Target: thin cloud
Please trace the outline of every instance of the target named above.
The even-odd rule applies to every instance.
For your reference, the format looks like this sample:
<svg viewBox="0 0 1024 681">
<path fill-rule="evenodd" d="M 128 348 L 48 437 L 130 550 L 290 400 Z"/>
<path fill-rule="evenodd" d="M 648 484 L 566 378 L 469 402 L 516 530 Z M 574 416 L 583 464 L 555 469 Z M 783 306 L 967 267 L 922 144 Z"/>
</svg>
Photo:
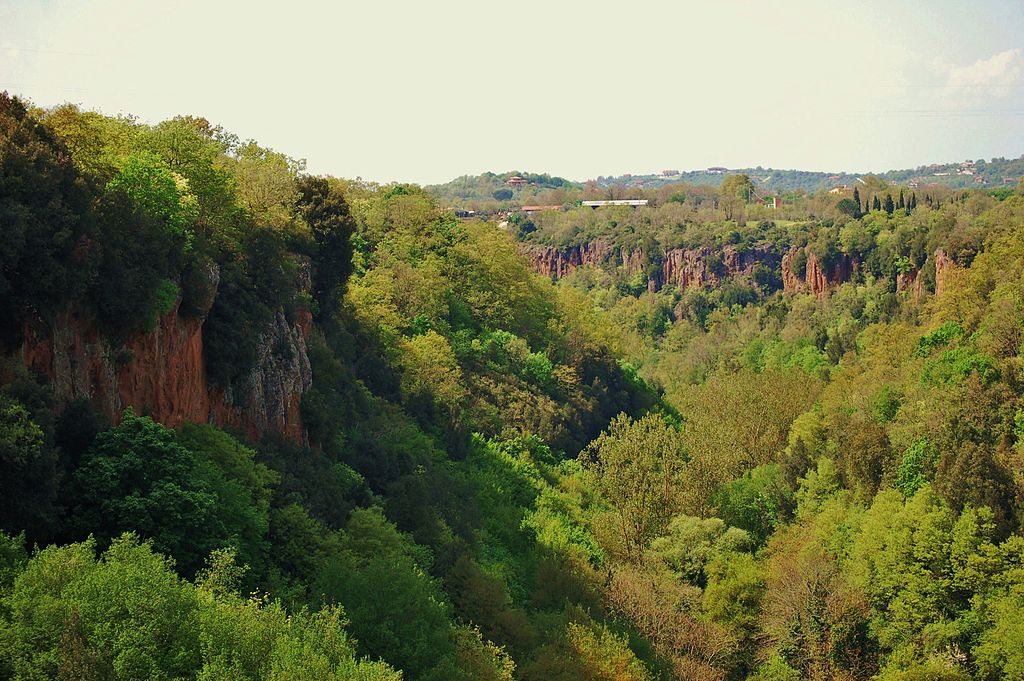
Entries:
<svg viewBox="0 0 1024 681">
<path fill-rule="evenodd" d="M 986 59 L 979 60 L 969 66 L 954 67 L 949 70 L 946 86 L 957 103 L 964 104 L 983 102 L 992 99 L 1005 98 L 1024 81 L 1024 51 L 1020 48 L 1014 48 L 996 54 Z"/>
</svg>

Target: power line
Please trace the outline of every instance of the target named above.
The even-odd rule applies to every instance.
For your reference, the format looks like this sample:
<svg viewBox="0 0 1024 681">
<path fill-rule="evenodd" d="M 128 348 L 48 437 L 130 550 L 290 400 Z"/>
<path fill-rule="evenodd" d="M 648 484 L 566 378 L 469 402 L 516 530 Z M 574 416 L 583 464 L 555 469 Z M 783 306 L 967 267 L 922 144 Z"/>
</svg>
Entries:
<svg viewBox="0 0 1024 681">
<path fill-rule="evenodd" d="M 92 57 L 94 58 L 103 56 L 103 55 L 92 53 L 87 53 L 71 52 L 55 50 L 48 50 L 33 48 L 14 46 L 0 46 L 0 49 L 23 52 L 30 52 L 44 54 L 52 54 L 69 56 L 88 57 Z"/>
</svg>

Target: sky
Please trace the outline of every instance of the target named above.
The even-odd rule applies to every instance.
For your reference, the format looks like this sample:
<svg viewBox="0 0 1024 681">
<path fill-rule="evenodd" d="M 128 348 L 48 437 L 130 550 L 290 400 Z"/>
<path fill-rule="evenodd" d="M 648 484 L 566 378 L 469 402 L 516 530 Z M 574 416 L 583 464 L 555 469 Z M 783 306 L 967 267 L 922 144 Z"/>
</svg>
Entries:
<svg viewBox="0 0 1024 681">
<path fill-rule="evenodd" d="M 306 161 L 310 172 L 378 181 L 436 183 L 489 170 L 544 172 L 576 179 L 722 166 L 868 172 L 971 159 L 1020 156 L 1024 151 L 1024 3 L 1020 0 L 815 2 L 800 0 L 699 0 L 603 4 L 570 0 L 457 0 L 370 2 L 261 2 L 78 0 L 0 0 L 0 88 L 47 107 L 67 102 L 111 115 L 131 114 L 151 124 L 180 114 L 201 115 L 240 136 Z"/>
</svg>

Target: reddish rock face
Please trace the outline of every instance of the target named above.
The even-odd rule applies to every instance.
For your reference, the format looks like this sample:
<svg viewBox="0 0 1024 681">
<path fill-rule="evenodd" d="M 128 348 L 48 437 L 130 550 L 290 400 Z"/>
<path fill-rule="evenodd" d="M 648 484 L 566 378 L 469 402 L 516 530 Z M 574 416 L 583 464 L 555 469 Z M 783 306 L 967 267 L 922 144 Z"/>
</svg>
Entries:
<svg viewBox="0 0 1024 681">
<path fill-rule="evenodd" d="M 616 249 L 601 240 L 589 243 L 563 248 L 559 248 L 540 246 L 519 245 L 519 251 L 526 256 L 532 269 L 542 274 L 556 279 L 564 277 L 582 265 L 590 265 L 599 266 L 612 261 L 613 257 L 617 260 L 618 256 Z"/>
<path fill-rule="evenodd" d="M 850 257 L 844 254 L 838 255 L 830 268 L 826 269 L 813 253 L 807 253 L 807 266 L 805 282 L 812 294 L 820 298 L 828 295 L 829 290 L 832 286 L 840 284 L 850 280 L 855 266 Z"/>
<path fill-rule="evenodd" d="M 794 257 L 800 250 L 796 247 L 791 247 L 789 251 L 782 257 L 782 270 L 783 288 L 786 293 L 793 293 L 803 289 L 803 279 L 797 276 L 793 269 L 792 262 Z"/>
<path fill-rule="evenodd" d="M 621 257 L 622 263 L 629 275 L 632 276 L 643 271 L 646 263 L 645 255 L 642 250 L 638 249 L 630 252 L 622 252 Z"/>
<path fill-rule="evenodd" d="M 709 248 L 691 249 L 674 249 L 665 253 L 660 271 L 648 282 L 648 291 L 655 292 L 667 286 L 677 286 L 680 291 L 693 288 L 718 286 L 723 279 L 751 273 L 759 263 L 773 270 L 781 264 L 783 288 L 786 293 L 808 292 L 820 298 L 826 297 L 832 288 L 851 280 L 859 265 L 856 259 L 839 253 L 830 267 L 826 269 L 813 253 L 806 249 L 806 265 L 803 277 L 797 276 L 793 269 L 793 258 L 802 250 L 794 246 L 780 258 L 768 246 L 740 251 L 729 244 L 719 250 Z M 560 248 L 520 244 L 519 248 L 535 271 L 555 279 L 563 277 L 583 265 L 605 266 L 623 266 L 630 275 L 643 271 L 647 259 L 641 250 L 623 252 L 601 241 L 579 246 Z M 924 284 L 919 270 L 897 275 L 897 292 L 912 290 L 917 299 L 924 295 Z M 956 265 L 941 248 L 934 254 L 936 273 L 936 294 L 941 291 L 943 279 Z"/>
<path fill-rule="evenodd" d="M 920 301 L 924 296 L 926 291 L 922 270 L 918 268 L 913 268 L 907 272 L 901 272 L 897 274 L 896 283 L 896 289 L 897 293 L 909 292 L 913 296 L 916 301 Z"/>
<path fill-rule="evenodd" d="M 919 297 L 920 291 L 922 287 L 920 280 L 920 272 L 916 267 L 906 272 L 898 272 L 896 279 L 896 293 L 902 293 L 909 290 L 914 290 L 915 297 Z"/>
<path fill-rule="evenodd" d="M 957 265 L 948 255 L 943 249 L 939 249 L 934 253 L 935 267 L 935 291 L 936 295 L 941 295 L 944 285 L 950 271 L 956 270 Z"/>
<path fill-rule="evenodd" d="M 666 252 L 662 265 L 660 287 L 676 285 L 681 292 L 689 288 L 697 288 L 717 284 L 719 278 L 711 270 L 707 258 L 710 253 L 703 252 L 710 249 L 692 250 L 674 249 Z"/>
<path fill-rule="evenodd" d="M 181 317 L 177 305 L 159 320 L 153 331 L 136 333 L 118 348 L 99 332 L 92 318 L 73 309 L 66 310 L 48 328 L 39 323 L 25 325 L 20 356 L 25 367 L 48 377 L 59 404 L 77 397 L 87 396 L 116 424 L 127 406 L 172 428 L 187 421 L 237 427 L 255 440 L 267 432 L 274 432 L 298 443 L 306 439 L 298 405 L 312 382 L 305 342 L 310 326 L 306 315 L 290 325 L 281 312 L 259 335 L 257 364 L 236 391 L 208 385 L 204 365 L 202 317 Z"/>
<path fill-rule="evenodd" d="M 782 259 L 782 267 L 784 290 L 787 294 L 802 291 L 807 291 L 820 298 L 826 297 L 832 287 L 850 280 L 858 264 L 855 260 L 844 254 L 838 254 L 830 268 L 825 268 L 815 255 L 808 250 L 805 250 L 806 256 L 805 274 L 802 280 L 793 270 L 792 263 L 793 259 L 801 250 L 793 246 Z"/>
<path fill-rule="evenodd" d="M 758 263 L 774 269 L 780 260 L 768 247 L 739 251 L 734 246 L 726 246 L 720 250 L 708 248 L 692 249 L 673 249 L 665 253 L 660 271 L 648 283 L 647 289 L 653 292 L 671 284 L 682 290 L 695 287 L 716 286 L 724 278 L 750 273 Z M 532 269 L 543 275 L 557 279 L 563 277 L 583 265 L 623 267 L 630 276 L 644 271 L 648 259 L 641 249 L 632 251 L 617 249 L 603 242 L 598 241 L 578 246 L 560 248 L 520 244 L 519 249 L 527 258 Z"/>
</svg>

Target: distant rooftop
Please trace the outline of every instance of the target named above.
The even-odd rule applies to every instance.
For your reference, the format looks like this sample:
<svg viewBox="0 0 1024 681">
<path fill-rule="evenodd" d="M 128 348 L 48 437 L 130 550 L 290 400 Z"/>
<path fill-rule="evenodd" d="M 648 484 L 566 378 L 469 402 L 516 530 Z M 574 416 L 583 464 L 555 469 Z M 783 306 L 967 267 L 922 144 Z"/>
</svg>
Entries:
<svg viewBox="0 0 1024 681">
<path fill-rule="evenodd" d="M 636 199 L 632 200 L 614 200 L 592 201 L 583 201 L 581 205 L 594 208 L 609 206 L 646 206 L 650 202 L 646 199 Z"/>
</svg>

